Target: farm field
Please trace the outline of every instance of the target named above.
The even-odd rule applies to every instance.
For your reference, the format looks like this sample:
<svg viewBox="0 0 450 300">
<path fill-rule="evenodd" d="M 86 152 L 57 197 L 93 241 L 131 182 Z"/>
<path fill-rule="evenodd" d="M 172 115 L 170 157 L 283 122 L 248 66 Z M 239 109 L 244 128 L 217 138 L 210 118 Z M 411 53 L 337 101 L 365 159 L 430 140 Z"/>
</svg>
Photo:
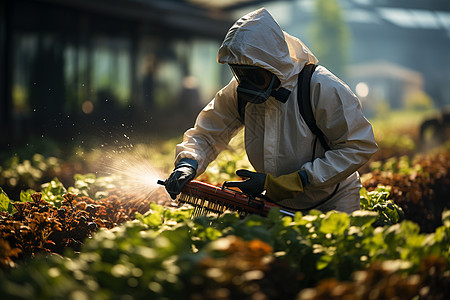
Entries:
<svg viewBox="0 0 450 300">
<path fill-rule="evenodd" d="M 31 152 L 28 157 L 15 155 L 3 161 L 0 170 L 0 293 L 8 299 L 338 299 L 448 299 L 450 294 L 450 148 L 448 144 L 422 152 L 417 151 L 417 124 L 404 123 L 393 127 L 391 119 L 373 121 L 380 150 L 369 163 L 360 170 L 363 187 L 361 191 L 361 210 L 350 215 L 344 213 L 312 211 L 307 214 L 296 213 L 294 217 L 286 216 L 274 209 L 265 217 L 250 215 L 243 218 L 230 211 L 217 218 L 205 216 L 191 219 L 193 209 L 189 207 L 175 207 L 163 188 L 156 185 L 156 180 L 165 178 L 172 168 L 174 146 L 179 139 L 165 140 L 152 145 L 124 145 L 119 149 L 76 149 L 70 160 Z M 242 139 L 238 136 L 198 180 L 216 184 L 235 178 L 234 170 L 250 167 L 242 148 Z"/>
</svg>

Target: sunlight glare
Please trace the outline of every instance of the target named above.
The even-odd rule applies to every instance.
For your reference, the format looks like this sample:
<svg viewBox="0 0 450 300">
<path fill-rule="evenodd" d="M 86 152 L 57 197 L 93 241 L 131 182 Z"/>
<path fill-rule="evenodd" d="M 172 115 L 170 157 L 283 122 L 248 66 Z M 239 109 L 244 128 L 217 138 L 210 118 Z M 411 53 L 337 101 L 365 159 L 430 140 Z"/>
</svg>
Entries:
<svg viewBox="0 0 450 300">
<path fill-rule="evenodd" d="M 364 98 L 368 96 L 369 94 L 369 88 L 367 84 L 368 83 L 363 82 L 359 82 L 356 86 L 356 92 L 359 97 Z"/>
</svg>

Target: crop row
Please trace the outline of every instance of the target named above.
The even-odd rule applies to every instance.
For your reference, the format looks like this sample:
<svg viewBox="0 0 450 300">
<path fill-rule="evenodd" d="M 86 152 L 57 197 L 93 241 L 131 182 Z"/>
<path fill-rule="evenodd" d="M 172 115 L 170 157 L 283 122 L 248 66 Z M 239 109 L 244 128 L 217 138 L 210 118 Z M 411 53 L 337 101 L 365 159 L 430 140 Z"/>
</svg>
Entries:
<svg viewBox="0 0 450 300">
<path fill-rule="evenodd" d="M 440 151 L 432 154 L 422 155 L 418 155 L 411 159 L 405 156 L 398 158 L 394 157 L 382 163 L 378 162 L 372 164 L 372 171 L 363 175 L 362 180 L 363 185 L 367 191 L 375 190 L 381 185 L 390 187 L 389 192 L 389 198 L 404 211 L 405 218 L 411 220 L 420 225 L 421 230 L 425 232 L 432 232 L 434 229 L 442 224 L 440 216 L 444 209 L 450 209 L 450 151 Z"/>
<path fill-rule="evenodd" d="M 395 298 L 402 299 L 447 299 L 450 295 L 450 240 L 449 183 L 450 157 L 447 151 L 427 156 L 419 156 L 412 160 L 406 157 L 392 159 L 385 162 L 372 164 L 373 171 L 362 176 L 364 187 L 361 192 L 361 211 L 348 215 L 344 213 L 311 211 L 308 215 L 296 214 L 292 219 L 273 209 L 267 218 L 253 215 L 242 218 L 230 212 L 217 218 L 205 217 L 191 219 L 192 209 L 156 205 L 164 202 L 163 189 L 149 197 L 124 194 L 114 189 L 112 178 L 98 178 L 92 174 L 76 175 L 73 187 L 66 188 L 56 179 L 42 185 L 39 192 L 31 190 L 22 191 L 17 202 L 11 199 L 0 189 L 0 274 L 0 290 L 2 295 L 17 299 L 79 298 L 108 299 L 132 298 L 179 299 L 343 299 Z"/>
<path fill-rule="evenodd" d="M 0 273 L 0 289 L 3 295 L 11 297 L 44 299 L 68 296 L 98 299 L 120 299 L 124 297 L 162 299 L 251 299 L 257 295 L 262 299 L 316 299 L 330 285 L 329 293 L 362 293 L 360 299 L 372 291 L 366 290 L 372 285 L 377 284 L 380 293 L 405 299 L 418 295 L 431 299 L 449 296 L 449 282 L 450 212 L 445 212 L 442 217 L 444 225 L 437 228 L 434 233 L 422 234 L 417 224 L 407 220 L 391 226 L 377 227 L 372 226 L 378 217 L 376 212 L 359 211 L 350 215 L 332 212 L 325 214 L 315 211 L 308 215 L 296 214 L 293 218 L 284 216 L 277 210 L 272 210 L 266 219 L 254 214 L 243 219 L 233 213 L 227 213 L 216 219 L 205 217 L 190 219 L 191 209 L 173 209 L 151 204 L 151 210 L 144 215 L 138 214 L 136 220 L 122 224 L 111 230 L 101 229 L 86 242 L 79 253 L 67 251 L 64 257 L 57 255 L 38 256 L 9 271 Z M 380 280 L 385 280 L 384 286 L 380 286 Z M 363 282 L 363 288 L 355 288 Z M 391 291 L 383 289 L 390 286 Z"/>
</svg>

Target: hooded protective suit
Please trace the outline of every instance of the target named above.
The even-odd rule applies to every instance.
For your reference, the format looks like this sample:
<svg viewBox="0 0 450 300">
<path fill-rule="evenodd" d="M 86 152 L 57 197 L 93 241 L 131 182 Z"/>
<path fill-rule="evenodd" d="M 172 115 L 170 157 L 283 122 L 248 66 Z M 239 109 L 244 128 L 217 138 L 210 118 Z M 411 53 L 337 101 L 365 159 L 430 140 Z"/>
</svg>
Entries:
<svg viewBox="0 0 450 300">
<path fill-rule="evenodd" d="M 299 209 L 309 209 L 313 207 L 323 211 L 337 210 L 349 213 L 359 209 L 359 192 L 361 185 L 357 171 L 377 150 L 372 128 L 362 113 L 360 102 L 348 87 L 324 67 L 318 66 L 311 79 L 311 100 L 314 115 L 318 126 L 325 135 L 332 150 L 325 151 L 319 143 L 314 143 L 315 136 L 310 130 L 300 114 L 297 101 L 298 75 L 306 63 L 318 63 L 317 59 L 300 40 L 282 31 L 278 24 L 265 9 L 259 9 L 239 19 L 229 30 L 218 53 L 218 62 L 223 63 L 259 66 L 275 74 L 281 82 L 281 86 L 291 91 L 288 101 L 284 104 L 272 97 L 262 104 L 247 103 L 245 113 L 245 145 L 249 160 L 256 171 L 278 176 L 301 170 L 306 171 L 309 183 L 294 199 L 282 200 L 280 204 Z M 183 158 L 195 159 L 198 163 L 197 175 L 203 173 L 208 165 L 228 144 L 231 139 L 244 125 L 240 120 L 237 105 L 237 81 L 233 78 L 200 113 L 193 128 L 186 131 L 183 142 L 177 146 L 177 155 L 176 162 Z M 338 183 L 339 187 L 336 193 L 329 199 Z M 312 159 L 314 144 L 316 148 Z"/>
</svg>

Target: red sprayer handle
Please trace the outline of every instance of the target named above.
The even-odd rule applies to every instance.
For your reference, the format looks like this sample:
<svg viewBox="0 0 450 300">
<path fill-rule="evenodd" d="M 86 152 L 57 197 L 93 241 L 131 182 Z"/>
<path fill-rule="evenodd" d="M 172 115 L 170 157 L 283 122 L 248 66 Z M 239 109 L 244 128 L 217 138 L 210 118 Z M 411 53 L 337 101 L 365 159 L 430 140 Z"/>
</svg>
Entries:
<svg viewBox="0 0 450 300">
<path fill-rule="evenodd" d="M 234 190 L 228 189 L 220 186 L 216 186 L 203 182 L 192 180 L 185 184 L 181 193 L 191 197 L 203 199 L 210 202 L 216 202 L 224 205 L 232 209 L 244 211 L 250 213 L 259 214 L 266 217 L 270 209 L 279 206 L 273 203 L 268 202 L 259 198 L 255 198 Z M 293 216 L 295 214 L 283 210 L 282 213 Z M 165 185 L 166 181 L 158 180 L 158 184 Z"/>
</svg>

